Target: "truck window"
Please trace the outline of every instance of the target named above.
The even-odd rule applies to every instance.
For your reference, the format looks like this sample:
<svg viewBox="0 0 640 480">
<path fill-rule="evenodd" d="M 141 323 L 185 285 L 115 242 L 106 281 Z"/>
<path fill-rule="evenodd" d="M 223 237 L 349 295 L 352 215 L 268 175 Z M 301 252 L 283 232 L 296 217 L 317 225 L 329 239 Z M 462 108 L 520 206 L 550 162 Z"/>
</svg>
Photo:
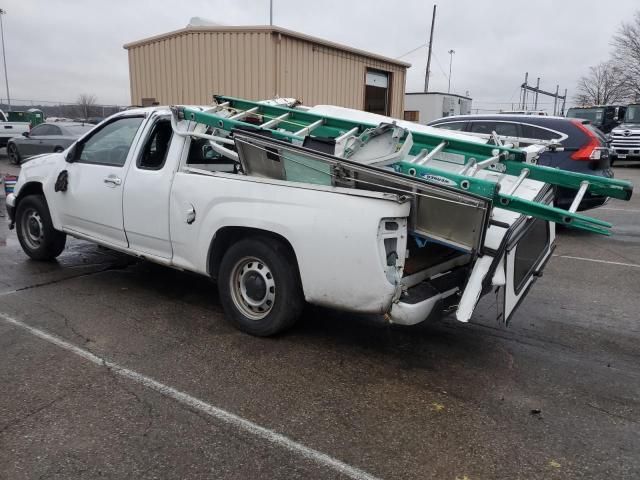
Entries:
<svg viewBox="0 0 640 480">
<path fill-rule="evenodd" d="M 627 107 L 624 119 L 625 123 L 640 123 L 640 105 L 631 105 Z"/>
<path fill-rule="evenodd" d="M 191 138 L 187 160 L 187 165 L 195 168 L 199 168 L 217 172 L 223 172 L 238 173 L 239 164 L 232 160 L 224 157 L 211 149 L 209 140 L 198 138 Z M 205 133 L 211 135 L 212 129 L 208 128 Z"/>
<path fill-rule="evenodd" d="M 173 134 L 173 130 L 169 119 L 160 119 L 154 124 L 138 159 L 137 166 L 138 168 L 150 170 L 160 170 L 164 166 Z"/>
<path fill-rule="evenodd" d="M 593 124 L 600 125 L 602 124 L 605 112 L 603 108 L 577 108 L 575 109 L 570 109 L 567 113 L 567 118 L 576 118 L 590 120 Z"/>
<path fill-rule="evenodd" d="M 76 161 L 84 163 L 100 164 L 114 166 L 124 166 L 127 156 L 133 140 L 143 120 L 143 117 L 124 117 L 109 123 L 104 126 L 82 143 L 82 148 Z"/>
</svg>

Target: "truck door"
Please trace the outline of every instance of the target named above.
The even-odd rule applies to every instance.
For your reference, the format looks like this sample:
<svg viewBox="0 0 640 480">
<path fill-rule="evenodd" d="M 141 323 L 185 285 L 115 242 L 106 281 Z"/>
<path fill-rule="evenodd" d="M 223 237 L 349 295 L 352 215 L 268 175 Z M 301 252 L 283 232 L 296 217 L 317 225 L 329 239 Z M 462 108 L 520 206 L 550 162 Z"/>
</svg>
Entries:
<svg viewBox="0 0 640 480">
<path fill-rule="evenodd" d="M 555 235 L 555 224 L 540 219 L 530 218 L 522 229 L 509 239 L 506 250 L 503 266 L 505 275 L 505 283 L 503 289 L 504 322 L 508 322 L 511 316 L 527 294 L 530 287 L 540 275 L 545 264 L 552 252 Z"/>
<path fill-rule="evenodd" d="M 134 150 L 132 146 L 139 136 L 138 132 L 145 117 L 138 115 L 117 118 L 102 126 L 76 144 L 72 151 L 71 163 L 66 164 L 68 183 L 67 190 L 63 192 L 55 192 L 50 198 L 59 214 L 63 229 L 71 233 L 77 233 L 101 240 L 120 247 L 128 247 L 128 242 L 124 230 L 122 209 L 123 189 L 126 172 Z"/>
<path fill-rule="evenodd" d="M 127 175 L 127 181 L 124 187 L 123 206 L 125 231 L 131 248 L 135 250 L 166 259 L 171 259 L 172 253 L 169 225 L 169 200 L 174 170 L 184 141 L 172 142 L 173 132 L 169 116 L 157 116 L 151 118 L 144 131 L 136 157 L 132 162 Z"/>
</svg>

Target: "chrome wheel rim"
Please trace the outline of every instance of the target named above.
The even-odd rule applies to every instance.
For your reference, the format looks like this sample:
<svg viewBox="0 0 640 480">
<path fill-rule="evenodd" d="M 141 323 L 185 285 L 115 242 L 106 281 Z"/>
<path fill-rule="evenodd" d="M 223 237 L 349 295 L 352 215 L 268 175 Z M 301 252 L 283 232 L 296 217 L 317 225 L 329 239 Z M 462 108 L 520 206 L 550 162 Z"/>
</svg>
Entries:
<svg viewBox="0 0 640 480">
<path fill-rule="evenodd" d="M 30 249 L 38 249 L 44 241 L 44 226 L 39 212 L 35 209 L 29 208 L 23 214 L 21 221 L 22 238 Z"/>
<path fill-rule="evenodd" d="M 260 320 L 266 317 L 272 309 L 275 301 L 276 287 L 272 272 L 265 262 L 255 257 L 245 257 L 236 262 L 233 268 L 230 279 L 230 288 L 232 300 L 239 311 L 248 318 L 252 320 Z"/>
</svg>

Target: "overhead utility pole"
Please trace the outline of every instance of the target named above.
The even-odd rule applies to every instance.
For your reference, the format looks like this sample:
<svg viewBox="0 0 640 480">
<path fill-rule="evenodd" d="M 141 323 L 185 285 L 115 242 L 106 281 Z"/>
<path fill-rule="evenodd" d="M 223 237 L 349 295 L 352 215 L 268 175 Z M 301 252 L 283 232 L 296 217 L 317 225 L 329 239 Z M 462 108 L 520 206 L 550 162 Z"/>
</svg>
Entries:
<svg viewBox="0 0 640 480">
<path fill-rule="evenodd" d="M 452 62 L 453 54 L 455 54 L 455 51 L 452 49 L 448 51 L 448 52 L 450 56 L 449 74 L 448 83 L 448 93 L 450 93 L 451 87 L 451 82 L 452 66 Z"/>
<path fill-rule="evenodd" d="M 538 76 L 535 87 L 528 85 L 528 71 L 525 75 L 525 81 L 521 85 L 521 107 L 523 110 L 527 110 L 527 98 L 528 92 L 532 92 L 535 94 L 534 99 L 534 111 L 538 106 L 538 96 L 541 95 L 549 96 L 554 98 L 554 102 L 553 115 L 559 114 L 564 116 L 567 94 L 567 89 L 565 89 L 563 96 L 559 95 L 559 87 L 557 84 L 555 93 L 540 89 L 540 79 Z M 562 105 L 558 113 L 558 101 L 562 99 Z"/>
<path fill-rule="evenodd" d="M 0 9 L 0 33 L 2 44 L 2 49 L 4 69 L 6 87 L 8 107 L 8 110 L 11 111 L 11 103 L 9 89 L 8 76 L 6 63 L 6 59 L 3 28 L 2 20 L 2 16 L 8 13 L 4 9 Z"/>
<path fill-rule="evenodd" d="M 425 75 L 424 92 L 426 93 L 428 92 L 430 71 L 431 58 L 432 54 L 432 49 L 434 29 L 436 13 L 436 6 L 434 3 L 433 10 L 429 41 L 428 50 L 427 63 Z"/>
</svg>

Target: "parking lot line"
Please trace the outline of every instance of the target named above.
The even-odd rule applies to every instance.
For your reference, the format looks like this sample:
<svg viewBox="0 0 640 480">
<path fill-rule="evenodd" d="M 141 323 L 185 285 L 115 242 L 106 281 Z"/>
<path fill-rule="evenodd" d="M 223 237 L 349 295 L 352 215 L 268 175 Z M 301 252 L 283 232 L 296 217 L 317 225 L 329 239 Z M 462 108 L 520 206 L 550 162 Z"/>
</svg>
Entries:
<svg viewBox="0 0 640 480">
<path fill-rule="evenodd" d="M 570 259 L 600 263 L 614 265 L 630 267 L 635 268 L 640 268 L 640 265 L 636 264 L 608 261 L 603 260 L 586 258 L 582 257 L 578 257 L 566 255 L 553 255 L 553 257 Z"/>
<path fill-rule="evenodd" d="M 75 354 L 92 363 L 110 369 L 113 373 L 149 388 L 182 404 L 234 427 L 243 432 L 253 435 L 320 465 L 331 469 L 353 479 L 360 480 L 379 480 L 379 478 L 321 452 L 305 446 L 287 437 L 220 408 L 214 406 L 144 375 L 136 372 L 111 361 L 98 356 L 45 331 L 29 325 L 7 314 L 0 312 L 0 319 L 7 323 L 22 329 L 43 340 Z"/>
</svg>

